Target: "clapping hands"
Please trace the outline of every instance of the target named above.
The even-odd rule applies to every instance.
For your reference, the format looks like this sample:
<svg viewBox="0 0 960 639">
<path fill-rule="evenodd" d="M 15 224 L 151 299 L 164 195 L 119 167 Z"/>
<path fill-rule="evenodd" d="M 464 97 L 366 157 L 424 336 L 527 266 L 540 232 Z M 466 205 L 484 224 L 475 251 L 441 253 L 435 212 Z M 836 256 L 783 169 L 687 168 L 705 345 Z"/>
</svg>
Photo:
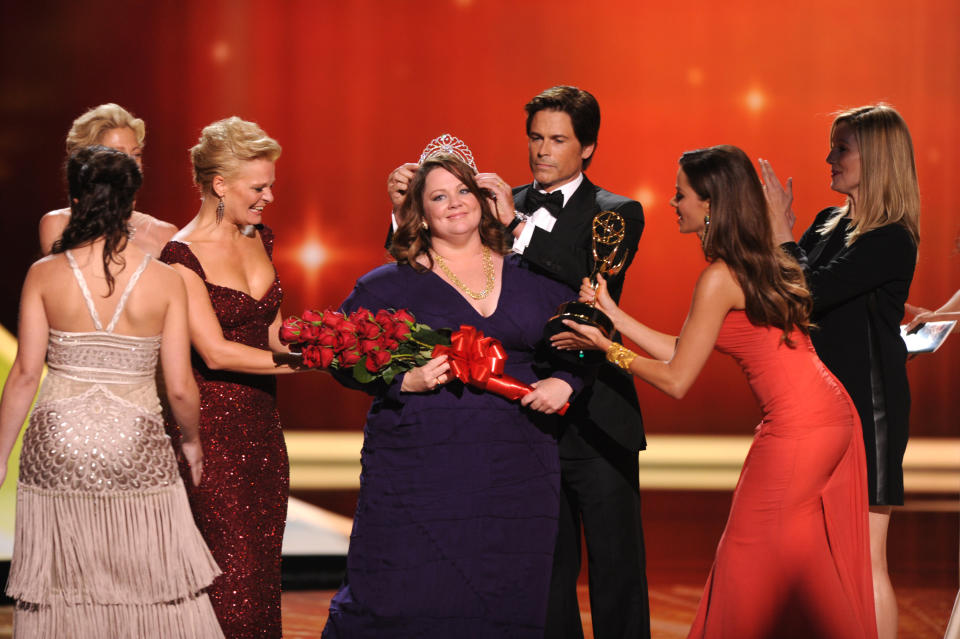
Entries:
<svg viewBox="0 0 960 639">
<path fill-rule="evenodd" d="M 792 184 L 792 178 L 788 178 L 785 186 L 781 183 L 768 160 L 758 159 L 762 177 L 764 194 L 766 199 L 775 243 L 780 244 L 794 240 L 792 231 L 796 218 L 792 208 L 793 197 Z"/>
</svg>

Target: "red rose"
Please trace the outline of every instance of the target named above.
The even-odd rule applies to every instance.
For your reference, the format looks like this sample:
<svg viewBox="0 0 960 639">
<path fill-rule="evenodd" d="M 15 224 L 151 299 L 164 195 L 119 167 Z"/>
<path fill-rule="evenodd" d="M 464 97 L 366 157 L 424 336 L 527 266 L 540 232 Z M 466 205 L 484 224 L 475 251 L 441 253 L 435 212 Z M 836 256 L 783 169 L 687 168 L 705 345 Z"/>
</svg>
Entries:
<svg viewBox="0 0 960 639">
<path fill-rule="evenodd" d="M 392 325 L 389 335 L 393 339 L 402 342 L 407 341 L 411 336 L 411 331 L 409 325 L 405 322 L 397 322 Z"/>
<path fill-rule="evenodd" d="M 323 325 L 332 329 L 337 329 L 344 320 L 343 314 L 335 311 L 327 311 L 323 316 Z"/>
<path fill-rule="evenodd" d="M 349 315 L 349 320 L 356 324 L 364 320 L 368 320 L 372 318 L 371 312 L 363 307 L 359 307 L 359 308 Z"/>
<path fill-rule="evenodd" d="M 318 328 L 318 334 L 315 341 L 316 341 L 317 345 L 325 347 L 335 347 L 338 342 L 338 336 L 337 332 L 330 328 L 326 327 Z"/>
<path fill-rule="evenodd" d="M 294 343 L 300 341 L 299 337 L 303 326 L 303 322 L 299 318 L 295 317 L 288 317 L 281 326 L 279 332 L 279 339 L 285 344 Z"/>
<path fill-rule="evenodd" d="M 399 344 L 397 340 L 385 336 L 381 349 L 392 352 L 399 348 Z"/>
<path fill-rule="evenodd" d="M 358 323 L 357 328 L 357 333 L 359 337 L 369 339 L 376 339 L 383 331 L 383 326 L 372 319 L 367 319 Z"/>
<path fill-rule="evenodd" d="M 313 345 L 308 345 L 303 348 L 302 355 L 302 360 L 304 365 L 310 368 L 315 368 L 322 367 L 321 351 L 325 350 Z"/>
<path fill-rule="evenodd" d="M 359 344 L 358 349 L 361 354 L 366 355 L 381 347 L 378 341 L 372 340 L 365 340 L 360 340 Z"/>
<path fill-rule="evenodd" d="M 393 323 L 393 317 L 391 313 L 385 309 L 381 309 L 377 311 L 375 316 L 375 320 L 381 327 L 385 328 Z"/>
<path fill-rule="evenodd" d="M 379 371 L 389 363 L 391 359 L 390 353 L 382 350 L 375 350 L 368 354 L 365 364 L 366 369 L 371 373 L 375 373 Z"/>
<path fill-rule="evenodd" d="M 329 348 L 321 348 L 320 351 L 320 360 L 322 368 L 328 368 L 333 361 L 335 355 L 333 349 Z"/>
<path fill-rule="evenodd" d="M 400 309 L 393 314 L 393 318 L 398 321 L 403 322 L 408 322 L 412 324 L 416 323 L 415 317 L 405 309 Z"/>
<path fill-rule="evenodd" d="M 357 328 L 356 323 L 349 320 L 344 319 L 337 325 L 337 330 L 341 332 L 356 332 Z"/>
<path fill-rule="evenodd" d="M 319 329 L 315 324 L 305 323 L 301 325 L 301 329 L 296 341 L 301 343 L 310 344 L 314 344 L 319 334 Z"/>
<path fill-rule="evenodd" d="M 322 322 L 324 318 L 325 313 L 319 312 L 312 310 L 305 310 L 303 313 L 302 319 L 307 322 Z"/>
<path fill-rule="evenodd" d="M 344 368 L 351 367 L 357 363 L 361 358 L 360 353 L 355 349 L 347 349 L 340 353 L 339 354 L 339 360 L 340 366 Z"/>
<path fill-rule="evenodd" d="M 339 351 L 355 348 L 358 343 L 358 338 L 353 332 L 337 332 L 336 335 L 337 340 L 335 346 L 335 348 Z"/>
</svg>

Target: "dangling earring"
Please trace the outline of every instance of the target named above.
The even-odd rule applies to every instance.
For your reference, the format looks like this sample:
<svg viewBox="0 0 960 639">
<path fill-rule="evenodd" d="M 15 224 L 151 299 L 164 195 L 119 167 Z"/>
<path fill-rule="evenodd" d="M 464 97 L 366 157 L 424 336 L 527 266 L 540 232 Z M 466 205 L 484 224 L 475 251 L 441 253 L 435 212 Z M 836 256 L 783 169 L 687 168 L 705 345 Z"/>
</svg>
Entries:
<svg viewBox="0 0 960 639">
<path fill-rule="evenodd" d="M 224 216 L 224 202 L 222 196 L 218 196 L 219 200 L 216 210 L 216 222 L 218 225 L 221 223 Z"/>
<path fill-rule="evenodd" d="M 710 215 L 708 214 L 704 216 L 704 229 L 701 238 L 702 246 L 705 251 L 707 242 L 707 236 L 709 231 L 710 223 Z"/>
<path fill-rule="evenodd" d="M 429 226 L 426 220 L 422 220 L 421 225 L 423 230 L 429 230 Z"/>
</svg>

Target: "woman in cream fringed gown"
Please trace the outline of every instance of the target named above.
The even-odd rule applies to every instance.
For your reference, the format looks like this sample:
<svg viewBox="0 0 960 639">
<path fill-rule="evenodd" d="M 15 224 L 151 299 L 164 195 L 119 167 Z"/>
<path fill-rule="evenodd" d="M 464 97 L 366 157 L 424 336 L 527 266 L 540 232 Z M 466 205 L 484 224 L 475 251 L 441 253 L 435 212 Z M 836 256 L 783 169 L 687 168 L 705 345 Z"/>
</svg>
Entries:
<svg viewBox="0 0 960 639">
<path fill-rule="evenodd" d="M 134 198 L 142 179 L 136 163 L 124 153 L 103 147 L 87 147 L 72 154 L 67 168 L 72 210 L 69 223 L 50 255 L 35 263 L 28 272 L 20 300 L 19 347 L 0 402 L 0 484 L 5 479 L 8 457 L 34 397 L 45 359 L 49 369 L 24 437 L 20 463 L 14 553 L 6 592 L 15 599 L 14 637 L 127 638 L 131 637 L 198 638 L 223 637 L 205 590 L 219 571 L 195 526 L 169 438 L 164 431 L 154 376 L 159 354 L 170 404 L 183 432 L 182 454 L 192 468 L 191 481 L 200 483 L 202 456 L 197 433 L 199 393 L 190 371 L 185 289 L 178 275 L 127 240 Z"/>
</svg>

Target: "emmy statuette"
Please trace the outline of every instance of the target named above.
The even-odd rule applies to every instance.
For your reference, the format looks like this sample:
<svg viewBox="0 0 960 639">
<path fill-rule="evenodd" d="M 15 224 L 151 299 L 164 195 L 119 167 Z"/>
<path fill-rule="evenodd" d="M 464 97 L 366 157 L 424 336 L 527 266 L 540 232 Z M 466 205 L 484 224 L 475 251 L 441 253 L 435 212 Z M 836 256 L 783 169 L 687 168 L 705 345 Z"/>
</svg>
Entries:
<svg viewBox="0 0 960 639">
<path fill-rule="evenodd" d="M 627 252 L 621 250 L 625 234 L 625 222 L 621 215 L 613 211 L 600 211 L 592 220 L 592 250 L 594 265 L 590 278 L 592 285 L 597 287 L 599 274 L 607 279 L 618 274 L 626 262 Z M 544 331 L 549 336 L 570 330 L 562 322 L 568 320 L 598 328 L 608 339 L 613 332 L 613 324 L 609 317 L 595 306 L 595 302 L 589 303 L 571 301 L 560 305 L 556 315 L 549 320 Z M 592 360 L 595 353 L 602 359 L 603 353 L 590 351 L 577 355 L 582 361 L 588 354 Z"/>
</svg>

